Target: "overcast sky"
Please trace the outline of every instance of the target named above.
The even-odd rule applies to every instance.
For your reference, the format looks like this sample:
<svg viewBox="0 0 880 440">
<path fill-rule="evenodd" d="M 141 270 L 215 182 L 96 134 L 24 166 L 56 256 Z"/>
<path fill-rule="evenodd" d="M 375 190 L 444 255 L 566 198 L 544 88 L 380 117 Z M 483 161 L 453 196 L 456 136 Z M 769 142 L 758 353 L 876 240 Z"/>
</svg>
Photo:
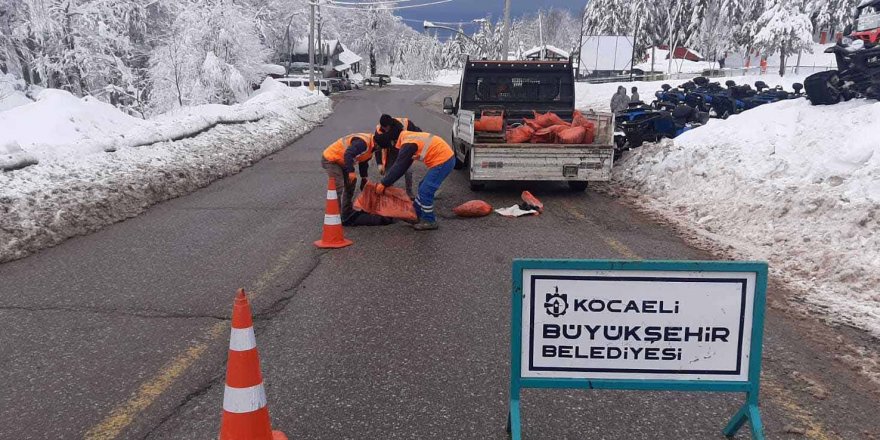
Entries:
<svg viewBox="0 0 880 440">
<path fill-rule="evenodd" d="M 408 24 L 417 29 L 421 30 L 421 21 L 425 20 L 443 22 L 469 22 L 474 19 L 483 18 L 490 14 L 495 20 L 503 17 L 504 0 L 453 0 L 452 2 L 424 7 L 398 10 L 396 14 L 406 19 Z M 555 8 L 566 8 L 573 11 L 579 11 L 586 5 L 586 0 L 512 0 L 511 16 L 514 17 L 542 9 Z M 412 0 L 399 5 L 427 3 L 433 0 Z"/>
</svg>

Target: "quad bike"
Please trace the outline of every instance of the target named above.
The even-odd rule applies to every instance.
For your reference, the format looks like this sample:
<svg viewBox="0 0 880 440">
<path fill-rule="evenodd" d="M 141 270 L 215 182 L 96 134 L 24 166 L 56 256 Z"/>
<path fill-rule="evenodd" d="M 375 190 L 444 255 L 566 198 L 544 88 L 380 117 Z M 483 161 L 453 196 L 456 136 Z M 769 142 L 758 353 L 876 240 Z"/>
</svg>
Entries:
<svg viewBox="0 0 880 440">
<path fill-rule="evenodd" d="M 652 102 L 652 108 L 659 110 L 666 110 L 670 111 L 679 104 L 684 102 L 687 96 L 687 90 L 681 87 L 673 88 L 668 84 L 663 84 L 661 87 L 662 90 L 655 93 L 656 100 Z"/>
<path fill-rule="evenodd" d="M 618 115 L 619 121 L 617 125 L 618 131 L 623 134 L 625 141 L 618 144 L 618 151 L 639 147 L 644 141 L 655 142 L 663 138 L 673 138 L 687 131 L 705 124 L 709 118 L 708 113 L 701 112 L 685 104 L 678 104 L 672 111 L 660 110 L 644 107 L 627 115 L 625 112 Z"/>
<path fill-rule="evenodd" d="M 828 105 L 858 97 L 880 99 L 880 40 L 880 0 L 865 0 L 857 7 L 855 33 L 850 25 L 843 31 L 847 36 L 841 42 L 825 50 L 826 53 L 834 53 L 838 69 L 812 74 L 804 82 L 808 99 L 815 105 Z"/>
</svg>

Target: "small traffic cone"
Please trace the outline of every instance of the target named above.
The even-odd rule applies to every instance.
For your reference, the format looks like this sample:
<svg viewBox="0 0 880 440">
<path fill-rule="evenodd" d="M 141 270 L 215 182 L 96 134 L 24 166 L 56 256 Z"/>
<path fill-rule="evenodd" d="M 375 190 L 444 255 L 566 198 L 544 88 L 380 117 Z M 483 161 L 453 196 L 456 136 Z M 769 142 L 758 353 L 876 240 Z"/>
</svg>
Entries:
<svg viewBox="0 0 880 440">
<path fill-rule="evenodd" d="M 256 347 L 251 311 L 247 297 L 243 289 L 239 289 L 234 301 L 226 380 L 223 403 L 223 410 L 219 440 L 288 440 L 284 433 L 271 430 L 266 394 L 263 386 L 258 353 Z"/>
<path fill-rule="evenodd" d="M 329 180 L 322 238 L 314 243 L 316 247 L 321 248 L 333 248 L 332 249 L 345 247 L 354 243 L 352 241 L 345 239 L 340 214 L 340 209 L 336 189 L 335 179 L 331 177 Z"/>
</svg>

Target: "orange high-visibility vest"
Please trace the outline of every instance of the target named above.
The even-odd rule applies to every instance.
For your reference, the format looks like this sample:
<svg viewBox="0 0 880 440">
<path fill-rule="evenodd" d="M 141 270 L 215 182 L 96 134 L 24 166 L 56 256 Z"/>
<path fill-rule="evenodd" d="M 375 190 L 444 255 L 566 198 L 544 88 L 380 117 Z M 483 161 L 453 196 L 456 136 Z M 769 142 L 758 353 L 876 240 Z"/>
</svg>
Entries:
<svg viewBox="0 0 880 440">
<path fill-rule="evenodd" d="M 423 132 L 418 132 L 402 131 L 395 146 L 397 149 L 401 149 L 404 144 L 414 144 L 418 147 L 413 159 L 423 161 L 428 168 L 433 168 L 442 165 L 455 155 L 452 148 L 439 136 Z"/>
<path fill-rule="evenodd" d="M 405 132 L 408 128 L 409 120 L 405 117 L 395 117 L 394 119 L 400 122 L 402 122 L 401 123 Z M 377 124 L 376 129 L 376 133 L 380 134 L 384 133 L 384 130 L 382 130 L 381 125 Z"/>
<path fill-rule="evenodd" d="M 350 145 L 353 139 L 358 138 L 364 141 L 367 146 L 367 150 L 355 158 L 356 162 L 360 163 L 368 161 L 372 156 L 375 147 L 372 134 L 366 133 L 355 133 L 339 139 L 324 150 L 323 157 L 330 162 L 344 166 L 344 158 L 345 152 Z"/>
</svg>

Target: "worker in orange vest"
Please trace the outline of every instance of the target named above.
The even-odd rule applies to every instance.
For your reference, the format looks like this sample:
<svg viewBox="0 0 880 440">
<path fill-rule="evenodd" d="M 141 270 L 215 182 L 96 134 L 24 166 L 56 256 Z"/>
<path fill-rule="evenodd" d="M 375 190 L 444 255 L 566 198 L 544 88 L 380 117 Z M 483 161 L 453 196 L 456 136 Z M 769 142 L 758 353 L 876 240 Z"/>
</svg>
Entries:
<svg viewBox="0 0 880 440">
<path fill-rule="evenodd" d="M 434 200 L 435 194 L 444 180 L 451 172 L 455 164 L 455 157 L 452 148 L 439 136 L 429 133 L 404 131 L 399 134 L 395 147 L 398 151 L 397 159 L 377 186 L 377 190 L 380 194 L 384 192 L 385 187 L 393 185 L 412 165 L 415 160 L 422 161 L 428 169 L 427 173 L 420 183 L 417 196 L 414 200 L 414 207 L 419 219 L 418 223 L 413 226 L 418 231 L 438 229 L 434 207 Z"/>
<path fill-rule="evenodd" d="M 362 181 L 362 189 L 366 182 L 368 174 L 369 161 L 372 157 L 375 147 L 374 135 L 368 133 L 354 133 L 339 139 L 325 149 L 322 156 L 322 166 L 326 171 L 329 177 L 334 179 L 336 185 L 337 199 L 341 201 L 341 217 L 344 224 L 353 212 L 353 200 L 357 178 L 357 174 L 354 167 L 357 163 Z"/>
<path fill-rule="evenodd" d="M 394 147 L 401 132 L 405 131 L 418 132 L 423 131 L 406 117 L 392 117 L 386 114 L 382 114 L 376 129 L 375 139 L 377 144 L 377 148 L 381 150 L 382 154 L 377 154 L 378 167 L 380 175 L 384 175 L 387 166 L 394 163 L 397 157 L 397 149 Z M 408 169 L 404 175 L 406 192 L 410 198 L 414 198 L 412 170 Z"/>
</svg>

